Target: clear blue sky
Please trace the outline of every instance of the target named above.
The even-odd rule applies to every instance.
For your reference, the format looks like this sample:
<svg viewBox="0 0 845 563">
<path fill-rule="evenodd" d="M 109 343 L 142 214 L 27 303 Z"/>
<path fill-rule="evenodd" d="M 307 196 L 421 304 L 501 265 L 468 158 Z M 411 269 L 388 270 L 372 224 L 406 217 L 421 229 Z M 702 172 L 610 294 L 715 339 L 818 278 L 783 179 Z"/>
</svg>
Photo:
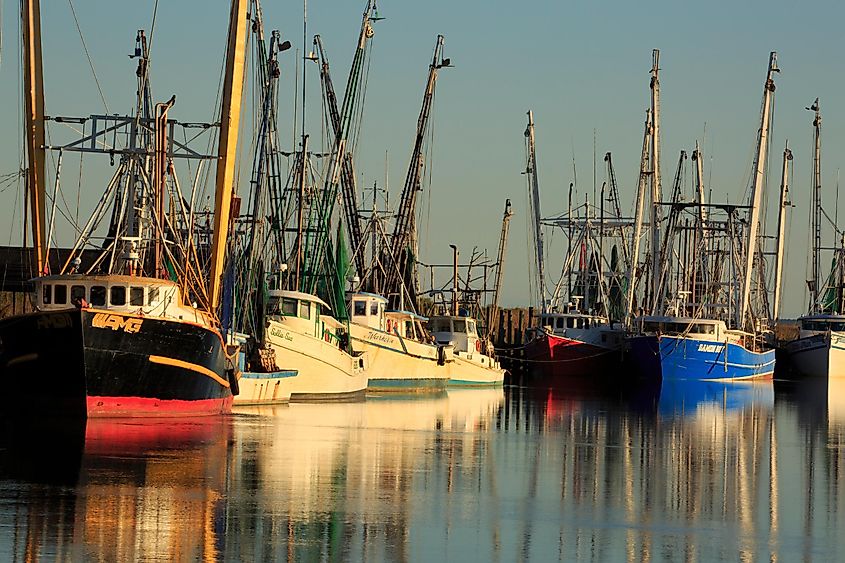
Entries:
<svg viewBox="0 0 845 563">
<path fill-rule="evenodd" d="M 435 140 L 428 237 L 421 244 L 424 259 L 446 261 L 452 241 L 468 252 L 476 244 L 495 253 L 504 199 L 510 196 L 514 205 L 504 305 L 524 304 L 527 298 L 527 208 L 522 137 L 528 108 L 535 112 L 543 212 L 548 216 L 564 210 L 566 189 L 572 179 L 571 156 L 575 152 L 581 196 L 592 189 L 593 134 L 596 130 L 598 157 L 612 151 L 624 203 L 633 200 L 653 47 L 661 49 L 664 185 L 669 184 L 680 148 L 690 152 L 706 127 L 706 173 L 711 179 L 714 194 L 738 203 L 748 182 L 768 52 L 777 49 L 782 72 L 778 75 L 769 193 L 776 197 L 781 153 L 787 137 L 795 155 L 794 201 L 784 314 L 797 315 L 803 310 L 810 172 L 811 114 L 803 108 L 820 96 L 823 113 L 824 191 L 832 215 L 839 155 L 843 153 L 844 110 L 836 103 L 845 81 L 841 24 L 845 7 L 834 1 L 797 4 L 788 2 L 558 2 L 531 0 L 504 3 L 434 1 L 379 4 L 386 20 L 377 24 L 357 169 L 369 184 L 384 177 L 384 152 L 389 149 L 390 181 L 396 199 L 404 178 L 425 75 L 437 33 L 446 35 L 446 54 L 456 66 L 441 72 L 434 115 Z M 212 120 L 229 7 L 224 1 L 160 2 L 153 46 L 153 87 L 158 101 L 179 95 L 172 116 L 187 121 Z M 149 29 L 154 2 L 75 0 L 74 6 L 111 112 L 128 112 L 134 95 L 134 63 L 128 59 L 138 27 Z M 43 2 L 44 58 L 48 115 L 83 115 L 104 111 L 67 1 Z M 20 162 L 18 2 L 2 0 L 2 61 L 0 65 L 0 176 L 16 171 Z M 309 1 L 309 36 L 320 32 L 327 47 L 338 89 L 345 81 L 364 1 Z M 302 48 L 302 3 L 265 2 L 267 29 L 277 28 L 297 48 Z M 20 210 L 13 216 L 15 189 L 0 192 L 0 244 L 20 241 Z M 284 54 L 282 106 L 292 105 L 295 52 Z M 99 183 L 83 188 L 82 216 L 92 207 L 103 186 Z M 76 197 L 75 178 L 63 178 L 62 187 L 69 199 Z M 549 256 L 550 270 L 559 270 L 560 256 Z M 598 184 L 604 179 L 602 160 L 598 160 Z M 315 71 L 308 86 L 317 93 Z"/>
</svg>

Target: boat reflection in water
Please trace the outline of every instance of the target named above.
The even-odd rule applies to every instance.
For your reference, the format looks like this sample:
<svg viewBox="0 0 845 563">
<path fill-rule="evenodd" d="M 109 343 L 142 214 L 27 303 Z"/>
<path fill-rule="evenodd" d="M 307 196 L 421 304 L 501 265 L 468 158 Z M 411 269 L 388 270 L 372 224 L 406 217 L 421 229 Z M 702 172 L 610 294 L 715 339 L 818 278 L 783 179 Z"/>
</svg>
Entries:
<svg viewBox="0 0 845 563">
<path fill-rule="evenodd" d="M 209 427 L 96 422 L 76 438 L 81 445 L 74 459 L 71 438 L 37 437 L 42 462 L 19 468 L 24 440 L 0 451 L 0 528 L 15 532 L 0 535 L 0 560 L 54 559 L 163 560 L 459 560 L 476 561 L 837 560 L 845 547 L 845 465 L 842 460 L 845 426 L 841 388 L 782 387 L 776 380 L 774 403 L 771 384 L 694 391 L 658 387 L 635 394 L 579 388 L 451 390 L 425 396 L 378 397 L 354 403 L 285 405 L 243 409 Z"/>
<path fill-rule="evenodd" d="M 482 489 L 494 467 L 489 446 L 493 428 L 505 399 L 503 388 L 445 391 L 430 395 L 377 396 L 360 403 L 323 405 L 299 404 L 254 410 L 236 409 L 236 415 L 250 423 L 236 425 L 234 460 L 239 476 L 231 480 L 244 494 L 231 492 L 227 518 L 226 558 L 289 560 L 413 560 L 418 537 L 431 523 L 440 528 L 449 524 L 431 516 L 441 512 L 451 489 L 471 487 Z"/>
<path fill-rule="evenodd" d="M 8 561 L 40 559 L 124 561 L 155 558 L 169 561 L 219 558 L 219 525 L 225 494 L 228 437 L 232 434 L 230 417 L 205 417 L 191 421 L 184 419 L 90 419 L 87 423 L 69 420 L 43 422 L 34 429 L 30 421 L 25 428 L 15 424 L 6 435 L 8 448 L 2 452 L 2 498 L 13 498 L 0 509 L 0 526 L 17 530 L 0 542 L 0 559 Z M 9 483 L 14 483 L 15 495 L 9 496 Z"/>
<path fill-rule="evenodd" d="M 662 383 L 660 395 L 659 408 L 661 414 L 670 414 L 693 415 L 698 412 L 709 411 L 715 408 L 726 412 L 742 410 L 747 407 L 772 408 L 774 403 L 774 388 L 771 382 L 727 382 L 684 380 L 667 380 Z"/>
</svg>

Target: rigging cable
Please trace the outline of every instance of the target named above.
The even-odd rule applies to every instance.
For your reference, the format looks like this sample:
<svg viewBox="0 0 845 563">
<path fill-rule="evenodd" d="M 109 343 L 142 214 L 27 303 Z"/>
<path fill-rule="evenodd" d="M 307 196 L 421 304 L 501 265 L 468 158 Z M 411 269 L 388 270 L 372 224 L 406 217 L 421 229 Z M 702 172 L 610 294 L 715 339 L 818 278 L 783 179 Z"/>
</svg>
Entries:
<svg viewBox="0 0 845 563">
<path fill-rule="evenodd" d="M 77 16 L 73 4 L 73 0 L 68 0 L 72 15 L 87 59 L 97 88 L 105 109 L 106 113 L 110 113 L 104 94 L 96 73 L 93 62 L 86 44 Z"/>
</svg>

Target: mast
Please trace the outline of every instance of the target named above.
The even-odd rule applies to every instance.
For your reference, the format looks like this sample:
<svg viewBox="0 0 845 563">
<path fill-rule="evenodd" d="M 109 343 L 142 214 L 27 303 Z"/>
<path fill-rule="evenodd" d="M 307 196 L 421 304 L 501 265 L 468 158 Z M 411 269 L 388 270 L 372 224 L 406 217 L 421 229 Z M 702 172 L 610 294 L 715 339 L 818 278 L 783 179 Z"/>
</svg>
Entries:
<svg viewBox="0 0 845 563">
<path fill-rule="evenodd" d="M 510 220 L 513 214 L 510 199 L 506 199 L 497 257 L 496 275 L 494 283 L 493 298 L 491 305 L 488 311 L 488 319 L 486 324 L 487 328 L 488 338 L 492 335 L 493 328 L 496 318 L 503 276 Z"/>
<path fill-rule="evenodd" d="M 24 67 L 24 96 L 26 127 L 27 176 L 31 221 L 31 230 L 36 270 L 39 276 L 47 272 L 47 259 L 45 255 L 46 237 L 46 206 L 45 149 L 44 100 L 41 35 L 40 0 L 22 0 L 21 5 L 22 31 Z"/>
<path fill-rule="evenodd" d="M 693 302 L 701 302 L 708 292 L 708 278 L 710 273 L 708 267 L 710 247 L 710 239 L 707 228 L 708 214 L 705 205 L 707 203 L 704 186 L 703 157 L 698 141 L 696 141 L 695 148 L 692 155 L 692 159 L 695 165 L 696 200 L 698 204 L 697 225 L 694 238 L 695 244 L 693 251 L 694 260 L 693 267 L 693 277 L 691 286 Z"/>
<path fill-rule="evenodd" d="M 633 305 L 635 290 L 635 283 L 643 221 L 646 185 L 649 167 L 648 163 L 651 132 L 651 109 L 646 111 L 646 117 L 644 129 L 637 194 L 635 208 L 634 232 L 631 243 L 631 255 L 627 279 L 628 283 L 626 305 L 626 313 L 630 319 L 634 316 Z"/>
<path fill-rule="evenodd" d="M 356 251 L 362 243 L 362 238 L 357 200 L 357 192 L 351 152 L 347 148 L 353 119 L 362 88 L 361 76 L 367 51 L 368 42 L 374 35 L 372 22 L 380 20 L 374 0 L 368 0 L 363 16 L 355 52 L 348 77 L 341 108 L 338 109 L 337 99 L 330 76 L 328 60 L 319 35 L 313 37 L 321 63 L 321 77 L 326 98 L 326 103 L 335 140 L 335 150 L 342 151 L 338 156 L 341 160 L 340 180 L 343 203 L 343 211 L 351 248 Z M 363 252 L 356 252 L 355 257 L 356 268 L 361 273 L 365 268 Z"/>
<path fill-rule="evenodd" d="M 779 315 L 782 295 L 782 289 L 781 287 L 784 259 L 786 213 L 790 205 L 788 183 L 790 162 L 793 157 L 787 143 L 783 153 L 783 158 L 781 182 L 780 203 L 778 218 L 778 228 L 774 286 L 773 320 L 777 320 Z"/>
<path fill-rule="evenodd" d="M 458 269 L 459 251 L 457 246 L 453 244 L 448 245 L 453 249 L 453 287 L 452 292 L 451 315 L 454 316 L 458 316 L 458 300 L 459 282 Z"/>
<path fill-rule="evenodd" d="M 525 133 L 527 144 L 527 171 L 533 215 L 533 229 L 535 248 L 535 256 L 538 276 L 537 285 L 542 313 L 546 314 L 547 310 L 545 283 L 545 273 L 543 236 L 541 226 L 540 200 L 536 156 L 536 150 L 533 111 L 528 111 L 528 123 Z"/>
<path fill-rule="evenodd" d="M 444 39 L 443 35 L 438 35 L 429 71 L 416 130 L 414 145 L 398 209 L 389 249 L 394 267 L 388 270 L 384 290 L 388 292 L 396 292 L 399 301 L 403 300 L 406 292 L 405 281 L 414 277 L 410 269 L 414 266 L 408 254 L 416 254 L 416 229 L 415 220 L 417 193 L 423 189 L 421 185 L 424 166 L 423 145 L 428 127 L 431 108 L 433 103 L 436 84 L 439 69 L 450 66 L 450 59 L 442 57 Z M 416 306 L 416 287 L 411 287 L 413 305 Z"/>
<path fill-rule="evenodd" d="M 777 54 L 773 51 L 770 55 L 766 81 L 764 87 L 761 115 L 761 123 L 757 139 L 757 148 L 753 168 L 753 182 L 747 244 L 746 245 L 746 260 L 742 290 L 741 303 L 737 320 L 737 327 L 742 328 L 746 320 L 750 305 L 750 294 L 754 261 L 757 253 L 757 241 L 760 218 L 760 210 L 764 185 L 766 158 L 771 112 L 772 98 L 775 88 L 772 74 L 779 71 L 777 64 Z"/>
<path fill-rule="evenodd" d="M 652 76 L 650 85 L 651 93 L 651 108 L 652 130 L 650 138 L 651 186 L 651 233 L 652 237 L 651 241 L 652 249 L 651 253 L 652 295 L 652 313 L 657 314 L 662 306 L 662 293 L 658 291 L 661 273 L 660 254 L 660 228 L 661 214 L 660 203 L 661 199 L 660 154 L 660 115 L 659 60 L 660 50 L 653 49 L 653 64 L 650 72 Z"/>
<path fill-rule="evenodd" d="M 234 181 L 241 99 L 243 86 L 247 14 L 249 0 L 232 0 L 228 34 L 228 40 L 221 110 L 221 119 L 218 146 L 218 158 L 216 172 L 214 223 L 209 280 L 209 308 L 211 312 L 215 311 L 219 302 L 222 284 L 222 273 L 230 222 L 231 203 Z"/>
<path fill-rule="evenodd" d="M 820 309 L 819 297 L 822 292 L 820 285 L 821 277 L 820 257 L 821 253 L 821 216 L 822 212 L 821 191 L 821 155 L 820 132 L 821 118 L 819 100 L 817 97 L 814 102 L 808 109 L 814 112 L 813 126 L 814 130 L 812 189 L 811 226 L 813 234 L 812 265 L 812 281 L 811 285 L 812 299 L 811 310 L 817 313 Z"/>
</svg>

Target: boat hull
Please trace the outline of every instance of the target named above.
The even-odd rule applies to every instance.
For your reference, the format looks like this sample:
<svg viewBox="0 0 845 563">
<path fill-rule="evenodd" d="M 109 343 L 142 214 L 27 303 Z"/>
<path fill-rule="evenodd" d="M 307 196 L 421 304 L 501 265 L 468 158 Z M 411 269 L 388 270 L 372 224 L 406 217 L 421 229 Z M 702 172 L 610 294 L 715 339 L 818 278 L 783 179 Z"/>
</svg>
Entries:
<svg viewBox="0 0 845 563">
<path fill-rule="evenodd" d="M 480 387 L 503 386 L 505 370 L 500 367 L 497 361 L 483 354 L 468 355 L 464 353 L 456 352 L 453 357 L 453 361 L 448 364 L 449 370 L 448 387 Z"/>
<path fill-rule="evenodd" d="M 226 369 L 226 359 L 222 339 L 217 331 L 194 323 L 155 317 L 142 317 L 94 309 L 71 309 L 60 311 L 38 312 L 0 320 L 0 373 L 6 389 L 14 398 L 11 408 L 52 414 L 95 417 L 108 416 L 193 416 L 223 414 L 231 411 L 232 395 Z"/>
<path fill-rule="evenodd" d="M 784 347 L 788 357 L 790 366 L 802 375 L 810 377 L 845 378 L 845 334 L 837 332 L 816 334 L 788 342 Z"/>
<path fill-rule="evenodd" d="M 242 372 L 238 380 L 239 394 L 234 397 L 234 405 L 254 405 L 286 403 L 290 400 L 293 387 L 293 378 L 298 377 L 298 372 L 291 370 L 282 370 L 268 373 L 250 372 Z"/>
<path fill-rule="evenodd" d="M 629 358 L 639 373 L 646 377 L 659 377 L 666 380 L 712 381 L 731 381 L 761 379 L 772 379 L 775 365 L 775 351 L 753 352 L 735 343 L 724 343 L 685 337 L 648 335 L 632 337 L 628 342 Z"/>
<path fill-rule="evenodd" d="M 266 340 L 275 354 L 276 365 L 281 366 L 288 370 L 297 372 L 298 376 L 290 378 L 290 401 L 318 401 L 354 399 L 365 395 L 368 382 L 367 361 L 365 355 L 353 356 L 340 349 L 334 342 L 317 338 L 292 329 L 282 322 L 270 320 Z"/>
<path fill-rule="evenodd" d="M 528 374 L 531 379 L 546 381 L 569 378 L 612 374 L 619 367 L 621 355 L 619 350 L 599 346 L 545 332 L 541 332 L 526 344 L 526 358 L 528 362 Z"/>
<path fill-rule="evenodd" d="M 450 374 L 448 366 L 451 362 L 451 355 L 438 358 L 438 346 L 418 342 L 360 325 L 350 324 L 353 349 L 361 351 L 367 356 L 369 364 L 368 373 L 369 378 L 368 391 L 375 392 L 426 392 L 446 389 Z"/>
</svg>

